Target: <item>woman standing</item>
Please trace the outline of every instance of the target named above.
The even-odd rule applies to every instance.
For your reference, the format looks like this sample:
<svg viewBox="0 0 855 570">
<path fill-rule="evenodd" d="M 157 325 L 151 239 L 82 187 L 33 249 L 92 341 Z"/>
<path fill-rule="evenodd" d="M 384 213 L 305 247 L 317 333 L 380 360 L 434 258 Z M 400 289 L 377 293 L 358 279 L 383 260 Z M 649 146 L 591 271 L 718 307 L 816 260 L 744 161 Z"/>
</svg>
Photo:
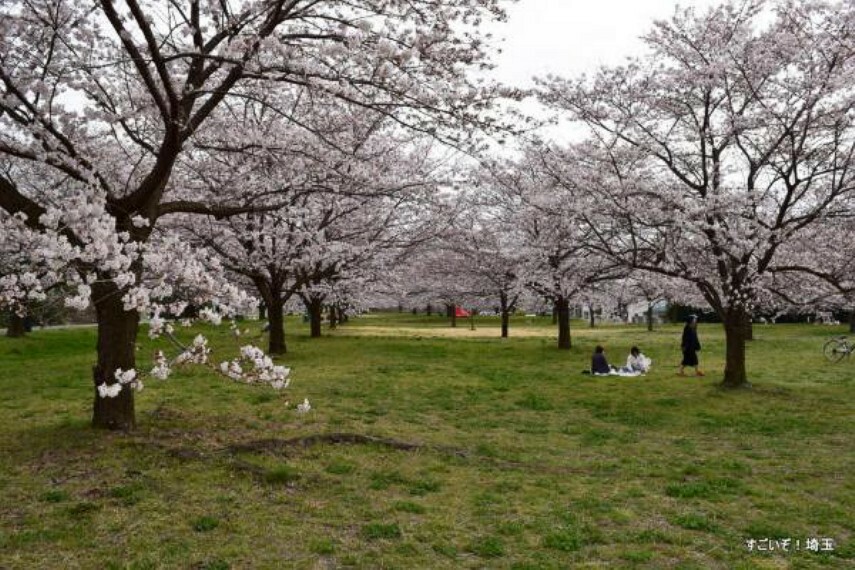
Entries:
<svg viewBox="0 0 855 570">
<path fill-rule="evenodd" d="M 704 376 L 704 373 L 700 370 L 697 352 L 700 351 L 701 347 L 697 334 L 697 315 L 690 315 L 683 330 L 681 346 L 683 355 L 679 373 L 680 376 L 685 376 L 685 367 L 691 367 L 695 368 L 695 376 Z"/>
</svg>

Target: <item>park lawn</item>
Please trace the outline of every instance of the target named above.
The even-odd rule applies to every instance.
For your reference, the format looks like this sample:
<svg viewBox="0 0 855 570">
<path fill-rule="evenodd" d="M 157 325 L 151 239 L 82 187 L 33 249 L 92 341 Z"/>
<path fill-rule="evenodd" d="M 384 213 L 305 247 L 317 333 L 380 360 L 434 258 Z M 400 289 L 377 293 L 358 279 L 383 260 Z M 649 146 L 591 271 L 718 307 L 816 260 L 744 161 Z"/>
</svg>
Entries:
<svg viewBox="0 0 855 570">
<path fill-rule="evenodd" d="M 442 318 L 391 314 L 354 319 L 322 339 L 309 339 L 304 324 L 288 320 L 289 355 L 282 360 L 294 369 L 292 387 L 283 392 L 233 384 L 200 368 L 185 369 L 164 382 L 149 380 L 137 399 L 138 430 L 131 434 L 95 432 L 89 428 L 94 329 L 36 331 L 26 339 L 0 339 L 0 568 L 709 568 L 852 568 L 855 564 L 855 456 L 851 437 L 855 426 L 855 360 L 832 365 L 822 361 L 821 343 L 840 328 L 798 325 L 758 326 L 748 354 L 753 389 L 729 393 L 715 387 L 723 362 L 723 337 L 719 325 L 700 325 L 706 378 L 677 378 L 679 327 L 671 326 L 649 333 L 641 327 L 574 328 L 574 350 L 558 352 L 549 319 L 515 318 L 509 339 L 498 339 L 498 319 L 478 319 L 476 331 L 449 336 Z M 634 343 L 655 360 L 653 373 L 641 378 L 592 377 L 581 374 L 595 343 L 604 344 L 613 361 L 621 361 Z M 800 552 L 747 552 L 748 538 L 801 540 Z M 283 443 L 294 437 L 334 433 L 378 437 L 302 446 Z M 233 355 L 234 343 L 226 329 L 205 329 L 219 355 Z M 807 538 L 833 538 L 834 552 L 806 552 Z M 152 341 L 141 336 L 140 367 L 165 340 Z M 307 396 L 313 411 L 300 417 L 292 408 Z M 245 323 L 254 336 L 259 323 Z M 398 329 L 401 336 L 379 335 Z"/>
</svg>

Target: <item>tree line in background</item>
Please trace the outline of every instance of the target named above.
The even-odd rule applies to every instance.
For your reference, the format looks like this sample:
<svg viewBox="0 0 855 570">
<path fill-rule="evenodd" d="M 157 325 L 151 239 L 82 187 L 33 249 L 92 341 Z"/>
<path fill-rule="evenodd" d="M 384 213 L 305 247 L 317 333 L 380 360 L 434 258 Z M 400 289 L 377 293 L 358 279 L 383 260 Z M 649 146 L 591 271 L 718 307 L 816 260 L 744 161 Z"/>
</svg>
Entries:
<svg viewBox="0 0 855 570">
<path fill-rule="evenodd" d="M 55 297 L 71 308 L 94 307 L 98 333 L 93 425 L 131 430 L 135 423 L 133 390 L 111 390 L 137 368 L 135 349 L 141 319 L 151 320 L 150 331 L 170 333 L 166 320 L 187 316 L 190 307 L 209 321 L 262 308 L 269 323 L 268 353 L 286 353 L 283 313 L 296 304 L 304 306 L 316 337 L 325 311 L 333 324 L 362 307 L 403 303 L 496 308 L 507 337 L 510 315 L 519 308 L 538 305 L 556 314 L 559 348 L 571 349 L 570 318 L 573 306 L 611 310 L 641 301 L 651 310 L 663 300 L 710 309 L 723 324 L 727 341 L 724 386 L 746 386 L 745 349 L 752 317 L 806 311 L 854 310 L 855 304 L 855 159 L 855 10 L 850 3 L 738 1 L 701 11 L 682 9 L 647 32 L 647 53 L 583 78 L 544 77 L 530 93 L 484 80 L 492 52 L 484 21 L 505 18 L 502 0 L 341 1 L 337 0 L 267 0 L 259 2 L 9 1 L 0 8 L 0 303 L 11 311 L 15 329 L 33 305 Z M 536 98 L 558 119 L 577 126 L 572 143 L 542 139 L 512 104 L 527 94 Z M 246 350 L 268 380 L 283 380 L 254 350 Z M 205 344 L 184 347 L 184 360 L 206 361 Z M 224 372 L 237 379 L 241 366 L 225 364 Z"/>
</svg>

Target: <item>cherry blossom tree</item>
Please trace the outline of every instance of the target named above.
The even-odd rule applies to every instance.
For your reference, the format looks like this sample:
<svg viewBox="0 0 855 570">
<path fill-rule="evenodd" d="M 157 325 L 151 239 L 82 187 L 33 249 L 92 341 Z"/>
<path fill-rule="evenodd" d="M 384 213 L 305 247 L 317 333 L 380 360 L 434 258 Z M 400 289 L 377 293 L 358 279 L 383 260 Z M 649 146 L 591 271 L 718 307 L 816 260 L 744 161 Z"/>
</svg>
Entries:
<svg viewBox="0 0 855 570">
<path fill-rule="evenodd" d="M 774 271 L 767 275 L 764 284 L 766 312 L 813 312 L 817 309 L 850 313 L 850 330 L 855 326 L 853 306 L 855 302 L 855 249 L 850 246 L 851 236 L 855 234 L 855 210 L 850 210 L 851 214 L 831 216 L 803 231 L 798 242 L 790 242 L 783 247 L 785 253 L 778 264 L 773 267 Z"/>
<path fill-rule="evenodd" d="M 5 312 L 8 319 L 6 335 L 10 337 L 20 337 L 25 335 L 25 323 L 23 315 L 26 309 L 33 300 L 46 298 L 39 277 L 38 268 L 31 265 L 31 258 L 28 254 L 28 249 L 25 242 L 19 240 L 19 234 L 11 229 L 0 234 L 0 307 L 9 307 Z M 5 212 L 0 211 L 0 218 L 6 216 Z"/>
<path fill-rule="evenodd" d="M 596 228 L 586 223 L 588 214 L 593 206 L 583 178 L 556 177 L 547 167 L 549 148 L 539 142 L 526 146 L 517 160 L 496 162 L 486 165 L 484 200 L 503 212 L 504 223 L 518 233 L 524 260 L 521 273 L 528 288 L 552 304 L 558 320 L 558 348 L 571 349 L 570 322 L 571 304 L 584 292 L 597 292 L 605 283 L 623 277 L 626 272 L 622 265 L 590 246 L 597 239 Z"/>
<path fill-rule="evenodd" d="M 98 361 L 93 373 L 95 387 L 116 385 L 115 371 L 135 369 L 135 344 L 141 312 L 152 310 L 162 290 L 152 291 L 148 276 L 167 268 L 165 251 L 180 251 L 166 234 L 165 218 L 178 214 L 198 214 L 225 217 L 259 209 L 228 187 L 197 194 L 187 190 L 199 186 L 177 176 L 176 164 L 193 149 L 195 138 L 212 117 L 229 114 L 226 103 L 253 97 L 261 90 L 300 88 L 383 113 L 402 125 L 463 145 L 477 132 L 460 126 L 483 126 L 490 103 L 500 91 L 468 80 L 467 71 L 485 64 L 489 49 L 477 31 L 481 20 L 504 17 L 498 0 L 422 0 L 414 3 L 395 0 L 271 0 L 210 3 L 193 0 L 171 2 L 90 0 L 75 3 L 61 0 L 9 1 L 0 6 L 0 64 L 0 208 L 16 217 L 2 222 L 25 225 L 34 250 L 64 269 L 52 271 L 48 278 L 67 280 L 77 290 L 71 304 L 94 303 L 98 321 Z M 114 429 L 132 429 L 135 422 L 132 390 L 123 390 L 114 398 L 96 397 L 93 426 Z M 17 177 L 20 164 L 29 164 L 37 176 Z M 204 263 L 183 265 L 202 272 Z"/>
<path fill-rule="evenodd" d="M 843 210 L 853 191 L 853 153 L 855 149 L 852 78 L 855 53 L 853 4 L 792 1 L 769 7 L 763 2 L 729 2 L 706 11 L 678 10 L 671 20 L 659 22 L 644 39 L 650 51 L 622 66 L 601 69 L 592 79 L 568 80 L 553 77 L 541 81 L 542 101 L 591 127 L 598 182 L 592 174 L 591 190 L 597 194 L 602 215 L 596 224 L 603 254 L 633 267 L 682 279 L 694 285 L 723 320 L 728 346 L 723 386 L 742 387 L 748 383 L 745 365 L 745 325 L 769 275 L 785 271 L 829 277 L 829 269 L 806 259 L 792 264 L 785 256 L 798 253 L 800 239 L 834 212 Z"/>
<path fill-rule="evenodd" d="M 512 228 L 505 227 L 505 223 L 489 205 L 481 202 L 475 188 L 470 196 L 463 197 L 462 213 L 440 238 L 436 245 L 444 258 L 452 262 L 446 265 L 449 274 L 446 278 L 455 281 L 458 289 L 457 297 L 468 302 L 470 306 L 482 305 L 488 307 L 496 307 L 501 319 L 501 338 L 509 337 L 510 315 L 515 311 L 525 289 L 522 271 L 523 263 L 523 253 L 518 233 Z"/>
</svg>

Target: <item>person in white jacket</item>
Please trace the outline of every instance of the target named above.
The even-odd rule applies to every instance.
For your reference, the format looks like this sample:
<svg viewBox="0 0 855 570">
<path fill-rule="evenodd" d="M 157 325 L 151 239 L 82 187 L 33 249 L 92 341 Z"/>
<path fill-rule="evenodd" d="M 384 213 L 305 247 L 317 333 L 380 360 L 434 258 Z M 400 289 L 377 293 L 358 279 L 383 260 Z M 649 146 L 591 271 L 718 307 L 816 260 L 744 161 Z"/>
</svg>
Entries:
<svg viewBox="0 0 855 570">
<path fill-rule="evenodd" d="M 652 360 L 648 357 L 641 353 L 637 346 L 633 346 L 627 359 L 626 368 L 631 371 L 643 373 L 647 373 L 652 365 Z"/>
</svg>

